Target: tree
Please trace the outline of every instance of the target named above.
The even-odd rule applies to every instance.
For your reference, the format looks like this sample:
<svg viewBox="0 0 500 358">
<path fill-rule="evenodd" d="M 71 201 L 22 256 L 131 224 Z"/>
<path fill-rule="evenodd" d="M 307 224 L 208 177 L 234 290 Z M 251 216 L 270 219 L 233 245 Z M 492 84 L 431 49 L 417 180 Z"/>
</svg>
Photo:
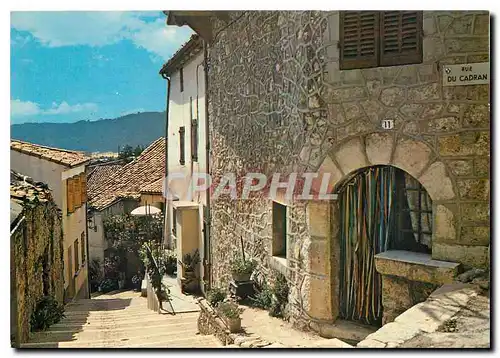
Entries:
<svg viewBox="0 0 500 358">
<path fill-rule="evenodd" d="M 120 159 L 129 159 L 134 156 L 134 151 L 133 147 L 129 145 L 125 145 L 119 152 L 118 157 Z"/>
<path fill-rule="evenodd" d="M 133 154 L 136 158 L 137 157 L 143 152 L 145 148 L 143 146 L 139 145 L 137 145 L 133 152 Z"/>
</svg>

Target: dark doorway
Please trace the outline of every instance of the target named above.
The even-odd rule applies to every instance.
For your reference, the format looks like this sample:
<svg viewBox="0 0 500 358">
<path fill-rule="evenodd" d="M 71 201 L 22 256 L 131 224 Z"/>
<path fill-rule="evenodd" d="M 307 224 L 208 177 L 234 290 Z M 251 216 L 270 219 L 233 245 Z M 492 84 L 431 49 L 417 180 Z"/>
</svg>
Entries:
<svg viewBox="0 0 500 358">
<path fill-rule="evenodd" d="M 426 191 L 418 181 L 402 170 L 389 166 L 374 166 L 357 171 L 339 190 L 340 218 L 340 235 L 340 317 L 373 325 L 381 325 L 382 311 L 381 278 L 375 269 L 374 255 L 389 250 L 403 250 L 430 253 L 431 243 L 432 203 Z"/>
</svg>

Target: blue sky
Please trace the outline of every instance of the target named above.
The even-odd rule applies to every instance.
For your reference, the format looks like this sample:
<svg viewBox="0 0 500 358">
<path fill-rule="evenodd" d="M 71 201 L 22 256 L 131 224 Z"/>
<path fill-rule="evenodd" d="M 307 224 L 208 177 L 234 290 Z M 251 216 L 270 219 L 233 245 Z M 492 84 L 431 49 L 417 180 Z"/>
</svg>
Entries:
<svg viewBox="0 0 500 358">
<path fill-rule="evenodd" d="M 141 12 L 11 12 L 11 123 L 38 122 L 74 122 L 80 120 L 96 120 L 102 118 L 115 118 L 123 114 L 147 111 L 163 111 L 165 106 L 166 82 L 157 74 L 163 63 L 188 39 L 192 32 L 186 27 L 167 26 L 163 12 Z"/>
</svg>

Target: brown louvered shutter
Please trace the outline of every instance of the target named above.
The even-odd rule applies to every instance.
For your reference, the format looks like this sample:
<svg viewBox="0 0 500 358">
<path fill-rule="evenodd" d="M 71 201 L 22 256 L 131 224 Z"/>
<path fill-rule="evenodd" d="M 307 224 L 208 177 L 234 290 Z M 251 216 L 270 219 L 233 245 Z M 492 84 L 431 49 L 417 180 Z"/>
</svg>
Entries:
<svg viewBox="0 0 500 358">
<path fill-rule="evenodd" d="M 422 62 L 422 11 L 387 11 L 381 12 L 380 21 L 380 65 L 384 66 L 413 64 Z"/>
<path fill-rule="evenodd" d="M 82 199 L 81 200 L 82 204 L 87 202 L 87 183 L 86 176 L 85 172 L 80 175 L 81 194 Z"/>
<path fill-rule="evenodd" d="M 70 213 L 74 212 L 74 183 L 72 178 L 68 178 L 67 181 L 67 209 L 68 213 Z"/>
<path fill-rule="evenodd" d="M 378 65 L 379 32 L 379 12 L 373 11 L 342 11 L 340 14 L 340 69 L 342 70 L 375 67 Z"/>
<path fill-rule="evenodd" d="M 80 178 L 79 176 L 75 176 L 74 178 L 73 176 L 74 186 L 74 194 L 75 208 L 77 208 L 81 207 L 81 191 Z"/>
</svg>

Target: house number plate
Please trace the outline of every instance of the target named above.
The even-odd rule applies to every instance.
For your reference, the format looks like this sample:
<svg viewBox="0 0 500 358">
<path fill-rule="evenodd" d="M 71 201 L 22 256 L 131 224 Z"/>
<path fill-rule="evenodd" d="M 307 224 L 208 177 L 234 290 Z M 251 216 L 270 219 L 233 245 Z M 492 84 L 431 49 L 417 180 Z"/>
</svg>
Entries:
<svg viewBox="0 0 500 358">
<path fill-rule="evenodd" d="M 383 129 L 388 130 L 393 129 L 394 127 L 394 120 L 390 119 L 385 119 L 387 120 L 382 120 L 381 124 Z"/>
</svg>

